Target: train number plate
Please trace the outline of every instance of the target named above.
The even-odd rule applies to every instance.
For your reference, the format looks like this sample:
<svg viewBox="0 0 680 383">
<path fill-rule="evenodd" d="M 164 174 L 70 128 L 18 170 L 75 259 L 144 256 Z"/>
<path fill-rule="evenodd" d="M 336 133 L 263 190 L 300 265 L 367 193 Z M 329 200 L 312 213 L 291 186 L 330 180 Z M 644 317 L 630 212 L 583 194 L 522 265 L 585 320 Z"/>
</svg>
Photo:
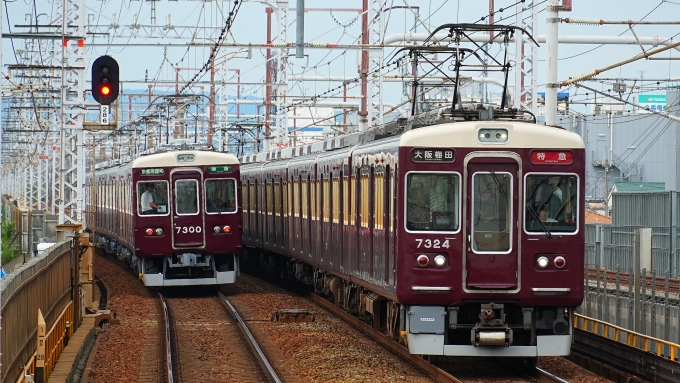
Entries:
<svg viewBox="0 0 680 383">
<path fill-rule="evenodd" d="M 191 233 L 201 233 L 202 231 L 202 227 L 200 226 L 175 226 L 176 234 L 184 233 L 182 234 Z"/>
<path fill-rule="evenodd" d="M 417 248 L 424 248 L 431 249 L 429 248 L 435 249 L 446 248 L 446 249 L 450 248 L 450 243 L 448 238 L 443 241 L 437 239 L 431 240 L 433 239 L 424 239 L 416 238 Z"/>
</svg>

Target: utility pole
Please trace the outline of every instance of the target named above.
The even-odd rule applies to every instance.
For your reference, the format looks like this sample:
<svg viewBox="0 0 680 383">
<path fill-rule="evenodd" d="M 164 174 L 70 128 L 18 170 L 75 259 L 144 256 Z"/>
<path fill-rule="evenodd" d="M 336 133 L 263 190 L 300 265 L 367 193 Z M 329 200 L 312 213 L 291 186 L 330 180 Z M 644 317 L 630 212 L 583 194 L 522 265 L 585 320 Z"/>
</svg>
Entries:
<svg viewBox="0 0 680 383">
<path fill-rule="evenodd" d="M 557 78 L 558 70 L 557 64 L 558 52 L 558 23 L 560 22 L 558 12 L 558 0 L 549 0 L 546 9 L 546 73 L 545 106 L 545 124 L 549 126 L 555 126 L 557 123 L 557 93 L 559 85 Z"/>
<path fill-rule="evenodd" d="M 604 163 L 603 161 L 604 173 L 604 190 L 605 210 L 606 216 L 610 216 L 609 201 L 610 197 L 609 186 L 609 169 L 611 166 L 611 164 L 608 158 L 605 158 Z"/>
</svg>

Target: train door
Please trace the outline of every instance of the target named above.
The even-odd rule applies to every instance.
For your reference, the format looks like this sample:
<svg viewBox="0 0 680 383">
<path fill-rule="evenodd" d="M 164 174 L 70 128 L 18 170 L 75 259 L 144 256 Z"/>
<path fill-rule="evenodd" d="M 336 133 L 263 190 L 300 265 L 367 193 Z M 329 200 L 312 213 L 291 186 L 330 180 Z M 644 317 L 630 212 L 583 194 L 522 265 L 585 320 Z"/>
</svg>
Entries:
<svg viewBox="0 0 680 383">
<path fill-rule="evenodd" d="M 509 158 L 473 158 L 467 166 L 467 218 L 468 231 L 465 262 L 465 284 L 467 289 L 496 290 L 511 290 L 518 288 L 519 274 L 519 255 L 516 236 L 518 217 L 517 213 L 518 205 L 518 164 Z"/>
<path fill-rule="evenodd" d="M 368 166 L 363 166 L 360 170 L 360 179 L 359 192 L 361 196 L 361 202 L 359 214 L 359 241 L 358 245 L 359 253 L 359 263 L 358 268 L 361 274 L 361 278 L 367 281 L 373 281 L 373 232 L 372 228 L 373 214 L 373 205 L 375 201 L 373 201 L 372 185 L 373 169 Z"/>
<path fill-rule="evenodd" d="M 185 170 L 172 173 L 171 180 L 173 187 L 173 247 L 200 247 L 205 245 L 205 234 L 203 216 L 200 210 L 200 201 L 201 199 L 199 186 L 202 184 L 202 174 L 198 171 Z"/>
</svg>

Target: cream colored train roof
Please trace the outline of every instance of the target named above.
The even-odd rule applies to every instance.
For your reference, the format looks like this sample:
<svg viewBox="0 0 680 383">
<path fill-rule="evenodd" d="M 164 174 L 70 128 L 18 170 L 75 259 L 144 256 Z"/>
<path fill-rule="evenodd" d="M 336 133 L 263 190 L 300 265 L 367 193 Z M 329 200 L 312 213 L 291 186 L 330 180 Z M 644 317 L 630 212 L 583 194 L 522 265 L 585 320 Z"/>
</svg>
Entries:
<svg viewBox="0 0 680 383">
<path fill-rule="evenodd" d="M 528 123 L 505 121 L 476 121 L 472 122 L 461 122 L 441 124 L 415 129 L 402 134 L 399 146 L 414 147 L 477 147 L 510 148 L 566 148 L 577 149 L 585 147 L 581 137 L 576 133 L 557 128 Z M 496 143 L 490 144 L 483 144 L 478 141 L 478 131 L 482 129 L 503 129 L 508 129 L 508 142 L 501 144 Z"/>
<path fill-rule="evenodd" d="M 159 153 L 140 157 L 134 160 L 132 164 L 132 168 L 151 167 L 184 166 L 221 165 L 228 165 L 239 164 L 237 157 L 232 154 L 206 151 L 173 151 L 169 152 Z M 178 155 L 194 154 L 195 158 L 194 162 L 180 163 L 176 160 Z"/>
</svg>

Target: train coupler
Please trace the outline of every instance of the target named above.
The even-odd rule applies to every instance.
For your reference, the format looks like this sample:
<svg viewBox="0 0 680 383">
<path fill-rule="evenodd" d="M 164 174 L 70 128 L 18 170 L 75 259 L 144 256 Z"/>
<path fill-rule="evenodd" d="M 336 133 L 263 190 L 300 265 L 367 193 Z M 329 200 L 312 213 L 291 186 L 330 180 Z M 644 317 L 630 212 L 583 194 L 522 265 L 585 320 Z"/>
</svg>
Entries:
<svg viewBox="0 0 680 383">
<path fill-rule="evenodd" d="M 471 341 L 475 347 L 492 346 L 500 346 L 509 347 L 513 340 L 512 331 L 505 321 L 504 307 L 503 304 L 487 303 L 489 304 L 482 304 L 479 316 L 479 321 L 471 331 Z"/>
</svg>

